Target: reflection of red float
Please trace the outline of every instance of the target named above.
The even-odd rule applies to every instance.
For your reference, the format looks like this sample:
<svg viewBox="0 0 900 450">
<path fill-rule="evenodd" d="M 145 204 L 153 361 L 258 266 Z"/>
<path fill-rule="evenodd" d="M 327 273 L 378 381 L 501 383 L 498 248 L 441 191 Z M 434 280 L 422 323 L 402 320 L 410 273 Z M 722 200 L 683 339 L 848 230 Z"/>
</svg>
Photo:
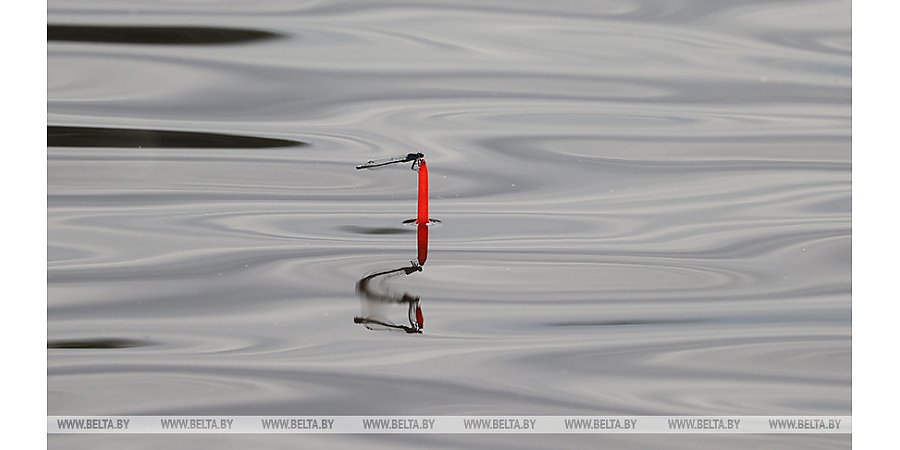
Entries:
<svg viewBox="0 0 900 450">
<path fill-rule="evenodd" d="M 428 211 L 428 171 L 426 162 L 424 158 L 421 158 L 417 161 L 418 165 L 418 201 L 417 218 L 416 223 L 421 226 L 425 225 L 429 222 Z"/>
<path fill-rule="evenodd" d="M 428 248 L 428 225 L 421 224 L 417 226 L 417 258 L 419 266 L 424 264 L 427 258 Z"/>
<path fill-rule="evenodd" d="M 417 305 L 416 308 L 415 312 L 417 325 L 419 329 L 425 328 L 424 327 L 424 316 L 421 307 Z"/>
</svg>

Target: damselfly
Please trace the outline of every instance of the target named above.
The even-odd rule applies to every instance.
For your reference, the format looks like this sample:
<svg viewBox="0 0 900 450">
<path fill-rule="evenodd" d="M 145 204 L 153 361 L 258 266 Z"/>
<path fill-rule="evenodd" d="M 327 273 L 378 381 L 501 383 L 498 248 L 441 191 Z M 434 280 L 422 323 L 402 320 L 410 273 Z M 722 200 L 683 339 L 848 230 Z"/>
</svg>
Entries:
<svg viewBox="0 0 900 450">
<path fill-rule="evenodd" d="M 368 169 L 380 167 L 387 165 L 398 163 L 413 162 L 413 169 L 416 169 L 418 165 L 418 161 L 424 157 L 424 153 L 410 153 L 404 156 L 400 156 L 376 160 L 371 160 L 363 164 L 356 166 L 356 169 Z"/>
</svg>

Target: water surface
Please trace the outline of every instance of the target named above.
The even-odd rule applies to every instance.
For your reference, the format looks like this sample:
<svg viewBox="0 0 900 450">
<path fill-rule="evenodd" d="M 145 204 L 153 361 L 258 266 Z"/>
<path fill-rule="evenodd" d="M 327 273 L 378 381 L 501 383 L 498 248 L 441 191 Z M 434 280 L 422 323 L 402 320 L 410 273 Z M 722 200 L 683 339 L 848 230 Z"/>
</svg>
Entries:
<svg viewBox="0 0 900 450">
<path fill-rule="evenodd" d="M 48 12 L 48 415 L 308 414 L 465 415 L 485 414 L 774 415 L 849 415 L 851 403 L 851 38 L 849 1 L 703 1 L 279 2 L 53 1 Z M 411 447 L 433 446 L 552 447 L 560 437 L 420 436 L 243 437 L 133 436 L 50 436 L 53 447 L 224 445 Z M 850 436 L 569 436 L 564 442 L 585 445 L 685 448 L 735 446 L 809 448 L 848 447 Z M 379 281 L 371 299 L 356 289 L 367 275 L 409 266 L 417 257 L 417 230 L 402 222 L 415 216 L 416 175 L 404 166 L 357 172 L 356 163 L 418 151 L 425 152 L 431 174 L 431 216 L 442 222 L 429 230 L 427 264 Z M 425 321 L 420 333 L 358 322 L 365 315 L 409 327 L 409 302 L 370 304 L 374 297 L 416 297 Z"/>
</svg>

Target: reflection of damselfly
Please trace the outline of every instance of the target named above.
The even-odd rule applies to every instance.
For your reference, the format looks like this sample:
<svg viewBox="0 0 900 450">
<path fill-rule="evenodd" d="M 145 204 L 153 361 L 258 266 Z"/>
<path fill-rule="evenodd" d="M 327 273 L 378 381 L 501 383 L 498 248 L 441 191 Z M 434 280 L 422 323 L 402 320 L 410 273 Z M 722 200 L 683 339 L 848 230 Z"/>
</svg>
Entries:
<svg viewBox="0 0 900 450">
<path fill-rule="evenodd" d="M 398 163 L 413 162 L 413 168 L 415 171 L 418 167 L 418 163 L 420 159 L 424 158 L 424 153 L 410 153 L 404 156 L 400 156 L 376 160 L 371 160 L 363 164 L 356 166 L 356 169 L 368 169 L 380 167 L 387 165 Z"/>
<path fill-rule="evenodd" d="M 354 317 L 354 323 L 361 324 L 370 329 L 400 329 L 408 333 L 421 334 L 424 324 L 424 317 L 420 303 L 420 298 L 405 292 L 401 294 L 393 293 L 383 288 L 379 289 L 377 285 L 383 283 L 384 280 L 397 276 L 401 273 L 408 275 L 422 271 L 422 266 L 416 261 L 412 261 L 410 266 L 391 270 L 387 270 L 367 275 L 358 281 L 356 289 L 362 301 L 361 310 L 361 315 Z M 407 318 L 409 322 L 409 326 L 396 323 L 387 317 L 391 306 L 407 304 Z"/>
</svg>

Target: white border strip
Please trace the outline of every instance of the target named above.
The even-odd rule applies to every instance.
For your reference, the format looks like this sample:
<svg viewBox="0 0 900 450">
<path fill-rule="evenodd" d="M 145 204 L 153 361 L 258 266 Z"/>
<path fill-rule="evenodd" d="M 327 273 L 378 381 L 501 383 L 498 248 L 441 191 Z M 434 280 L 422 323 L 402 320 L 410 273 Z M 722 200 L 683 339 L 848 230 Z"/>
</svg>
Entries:
<svg viewBox="0 0 900 450">
<path fill-rule="evenodd" d="M 538 434 L 760 434 L 852 434 L 852 416 L 47 416 L 47 434 L 321 434 L 492 434 L 515 433 Z"/>
</svg>

